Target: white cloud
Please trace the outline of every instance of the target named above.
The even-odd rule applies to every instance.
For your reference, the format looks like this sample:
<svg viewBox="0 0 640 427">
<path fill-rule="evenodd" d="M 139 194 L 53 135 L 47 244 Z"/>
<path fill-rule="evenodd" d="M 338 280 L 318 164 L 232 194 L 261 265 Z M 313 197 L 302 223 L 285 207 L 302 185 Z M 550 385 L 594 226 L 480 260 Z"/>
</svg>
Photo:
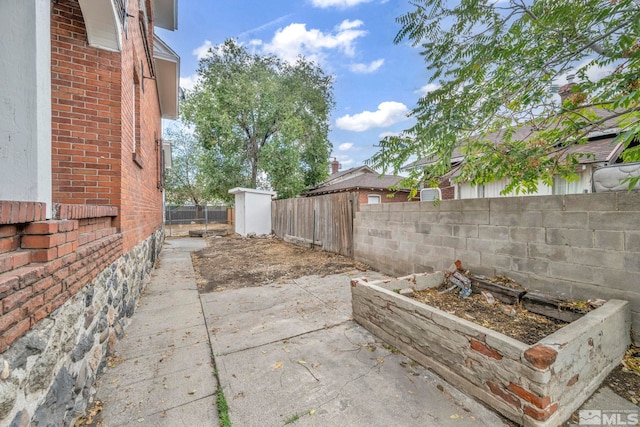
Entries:
<svg viewBox="0 0 640 427">
<path fill-rule="evenodd" d="M 407 119 L 407 114 L 410 110 L 402 103 L 391 101 L 387 101 L 379 104 L 377 111 L 372 112 L 368 111 L 352 115 L 346 115 L 336 120 L 336 126 L 341 129 L 358 132 L 365 131 L 375 127 L 386 127 Z"/>
<path fill-rule="evenodd" d="M 313 6 L 320 8 L 324 8 L 335 7 L 343 9 L 355 6 L 361 3 L 366 3 L 372 0 L 312 0 L 311 2 Z"/>
<path fill-rule="evenodd" d="M 209 54 L 209 50 L 214 47 L 214 46 L 210 40 L 205 40 L 203 44 L 192 51 L 192 54 L 196 56 L 199 60 L 203 58 Z"/>
<path fill-rule="evenodd" d="M 384 59 L 380 59 L 373 61 L 369 64 L 364 64 L 360 63 L 352 64 L 349 67 L 350 70 L 355 73 L 370 73 L 374 72 L 381 67 L 384 63 Z"/>
<path fill-rule="evenodd" d="M 387 137 L 397 137 L 401 135 L 402 135 L 403 132 L 385 132 L 381 133 L 377 136 L 381 139 L 383 139 Z"/>
<path fill-rule="evenodd" d="M 185 77 L 180 77 L 179 82 L 179 86 L 183 89 L 188 90 L 192 90 L 195 86 L 196 84 L 199 80 L 199 75 L 197 74 L 193 74 L 193 75 Z"/>
<path fill-rule="evenodd" d="M 430 92 L 432 92 L 440 88 L 441 87 L 439 84 L 429 83 L 417 90 L 414 92 L 423 96 Z"/>
<path fill-rule="evenodd" d="M 299 55 L 303 55 L 309 59 L 321 62 L 327 50 L 338 49 L 348 56 L 353 56 L 355 52 L 355 40 L 365 35 L 367 31 L 356 29 L 362 26 L 363 22 L 358 20 L 354 21 L 344 20 L 333 33 L 325 33 L 317 29 L 307 29 L 305 24 L 294 23 L 276 31 L 272 40 L 264 45 L 263 50 L 267 53 L 275 54 L 287 61 L 294 62 Z"/>
<path fill-rule="evenodd" d="M 350 150 L 353 146 L 353 143 L 343 143 L 338 146 L 338 150 L 341 151 L 346 151 Z"/>
</svg>

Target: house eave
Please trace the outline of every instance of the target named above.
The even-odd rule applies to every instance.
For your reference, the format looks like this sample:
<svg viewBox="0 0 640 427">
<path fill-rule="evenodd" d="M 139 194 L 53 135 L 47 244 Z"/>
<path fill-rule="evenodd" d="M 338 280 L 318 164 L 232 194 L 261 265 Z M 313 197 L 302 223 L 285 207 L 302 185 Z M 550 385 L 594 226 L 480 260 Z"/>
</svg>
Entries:
<svg viewBox="0 0 640 427">
<path fill-rule="evenodd" d="M 162 118 L 174 120 L 178 118 L 179 112 L 179 86 L 180 58 L 167 44 L 154 34 L 154 51 L 153 55 L 155 63 L 158 94 Z"/>
<path fill-rule="evenodd" d="M 154 0 L 153 4 L 154 8 L 154 25 L 167 30 L 174 31 L 178 29 L 178 0 Z"/>
<path fill-rule="evenodd" d="M 88 43 L 90 46 L 110 51 L 119 52 L 122 50 L 121 25 L 114 3 L 111 1 L 79 0 L 79 4 L 84 20 Z"/>
</svg>

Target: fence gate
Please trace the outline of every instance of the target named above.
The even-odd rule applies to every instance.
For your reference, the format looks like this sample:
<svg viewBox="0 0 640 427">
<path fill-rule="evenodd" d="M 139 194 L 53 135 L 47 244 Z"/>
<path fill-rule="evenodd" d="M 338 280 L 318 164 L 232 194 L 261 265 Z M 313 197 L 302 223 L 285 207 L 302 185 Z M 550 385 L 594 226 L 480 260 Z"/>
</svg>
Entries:
<svg viewBox="0 0 640 427">
<path fill-rule="evenodd" d="M 358 193 L 337 193 L 313 197 L 278 200 L 272 202 L 272 227 L 275 234 L 284 240 L 301 243 L 328 251 L 351 257 L 353 256 L 353 221 L 358 204 Z"/>
</svg>

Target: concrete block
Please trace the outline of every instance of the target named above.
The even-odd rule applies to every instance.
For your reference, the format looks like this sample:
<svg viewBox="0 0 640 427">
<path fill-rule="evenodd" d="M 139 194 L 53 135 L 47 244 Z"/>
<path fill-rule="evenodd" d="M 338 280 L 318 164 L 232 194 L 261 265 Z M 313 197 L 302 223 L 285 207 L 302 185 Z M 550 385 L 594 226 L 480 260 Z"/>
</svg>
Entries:
<svg viewBox="0 0 640 427">
<path fill-rule="evenodd" d="M 626 191 L 622 191 L 620 192 L 615 192 L 617 200 L 616 206 L 618 211 L 631 211 L 640 212 L 640 191 L 634 191 L 630 192 Z"/>
<path fill-rule="evenodd" d="M 481 252 L 481 263 L 485 265 L 491 266 L 496 269 L 500 268 L 508 271 L 511 267 L 511 263 L 512 259 L 510 256 L 500 255 L 495 254 L 486 252 Z"/>
<path fill-rule="evenodd" d="M 481 261 L 480 252 L 467 250 L 456 250 L 454 258 L 462 261 L 464 269 L 469 269 L 474 272 L 476 272 L 476 268 L 481 265 Z M 483 273 L 477 273 L 480 274 L 485 274 Z"/>
<path fill-rule="evenodd" d="M 621 251 L 625 249 L 625 240 L 627 236 L 631 236 L 635 233 L 637 237 L 637 246 L 634 251 L 640 252 L 640 232 L 612 231 L 594 230 L 594 246 L 600 249 L 619 250 Z M 634 250 L 634 249 L 627 248 L 627 250 Z"/>
<path fill-rule="evenodd" d="M 637 253 L 629 252 L 624 254 L 624 269 L 630 272 L 640 272 L 640 257 Z"/>
<path fill-rule="evenodd" d="M 624 263 L 623 252 L 618 251 L 604 250 L 592 248 L 571 248 L 571 255 L 568 261 L 574 264 L 582 264 L 592 266 L 600 266 L 612 269 L 624 269 Z"/>
<path fill-rule="evenodd" d="M 528 196 L 522 198 L 520 202 L 520 206 L 523 211 L 560 211 L 565 209 L 563 196 Z"/>
<path fill-rule="evenodd" d="M 632 252 L 640 252 L 640 231 L 634 231 L 628 230 L 624 232 L 624 250 Z M 610 248 L 604 247 L 604 249 L 620 249 L 617 247 L 612 247 Z M 611 233 L 620 233 L 618 232 L 608 232 Z M 599 232 L 602 233 L 608 233 L 606 232 Z"/>
<path fill-rule="evenodd" d="M 571 212 L 545 211 L 543 214 L 543 227 L 561 228 L 582 229 L 587 228 L 588 222 L 588 212 Z"/>
<path fill-rule="evenodd" d="M 458 237 L 469 237 L 478 238 L 478 225 L 453 225 L 453 236 Z"/>
<path fill-rule="evenodd" d="M 493 242 L 493 246 L 495 254 L 502 254 L 511 256 L 516 257 L 527 257 L 527 244 L 520 242 L 512 242 L 499 240 Z"/>
<path fill-rule="evenodd" d="M 459 249 L 466 249 L 466 240 L 465 238 L 455 237 L 443 236 L 442 239 L 442 245 L 450 248 Z"/>
<path fill-rule="evenodd" d="M 532 258 L 540 258 L 557 261 L 568 261 L 571 256 L 572 248 L 565 246 L 559 246 L 543 244 L 538 244 L 532 243 L 528 245 L 528 256 Z"/>
<path fill-rule="evenodd" d="M 420 233 L 443 236 L 452 236 L 452 225 L 436 224 L 431 224 L 419 223 L 416 230 Z"/>
<path fill-rule="evenodd" d="M 415 274 L 415 288 L 419 291 L 440 286 L 444 281 L 444 271 L 439 271 L 429 274 Z"/>
<path fill-rule="evenodd" d="M 427 201 L 425 202 L 420 202 L 418 203 L 419 211 L 422 212 L 439 212 L 440 210 L 440 206 L 436 206 L 433 202 L 429 202 Z M 442 201 L 441 205 L 448 202 L 446 201 Z"/>
<path fill-rule="evenodd" d="M 440 212 L 455 211 L 461 211 L 464 204 L 465 204 L 466 200 L 445 200 L 440 202 L 439 209 L 440 207 Z"/>
<path fill-rule="evenodd" d="M 600 193 L 578 194 L 562 196 L 564 200 L 566 211 L 581 211 L 585 212 L 596 211 L 611 211 L 616 210 L 616 195 L 612 192 L 607 193 Z"/>
<path fill-rule="evenodd" d="M 464 200 L 462 207 L 463 212 L 466 211 L 489 211 L 490 205 L 490 199 L 482 198 L 484 199 L 468 199 Z"/>
<path fill-rule="evenodd" d="M 462 224 L 490 224 L 490 217 L 489 210 L 484 211 L 462 211 Z"/>
<path fill-rule="evenodd" d="M 548 228 L 546 234 L 546 243 L 550 245 L 581 247 L 593 248 L 594 234 L 591 230 L 573 230 L 557 228 Z"/>
<path fill-rule="evenodd" d="M 467 241 L 467 249 L 472 251 L 476 251 L 482 253 L 488 253 L 486 252 L 493 253 L 494 251 L 494 245 L 495 240 L 482 239 L 482 238 L 478 239 L 468 238 Z"/>
<path fill-rule="evenodd" d="M 405 288 L 400 290 L 399 294 L 406 297 L 412 297 L 414 294 L 414 292 L 412 288 Z"/>
<path fill-rule="evenodd" d="M 489 199 L 490 203 L 490 208 L 491 212 L 501 213 L 508 212 L 521 212 L 522 210 L 521 205 L 522 197 L 500 197 Z"/>
<path fill-rule="evenodd" d="M 613 269 L 606 267 L 593 267 L 594 281 L 596 285 L 614 290 L 615 289 L 625 291 L 638 291 L 637 281 L 635 278 L 638 274 L 628 272 L 624 270 Z"/>
<path fill-rule="evenodd" d="M 442 224 L 461 224 L 463 216 L 461 211 L 441 211 L 438 215 L 437 223 Z"/>
<path fill-rule="evenodd" d="M 511 269 L 513 270 L 522 272 L 526 272 L 538 275 L 549 275 L 549 261 L 540 259 L 522 258 L 514 257 L 512 258 Z"/>
<path fill-rule="evenodd" d="M 478 236 L 480 239 L 497 240 L 508 240 L 509 236 L 509 228 L 504 226 L 486 225 L 478 225 Z"/>
<path fill-rule="evenodd" d="M 591 284 L 595 283 L 593 268 L 589 266 L 564 263 L 560 262 L 549 262 L 549 271 L 548 275 L 551 277 L 569 280 L 576 282 L 581 282 Z"/>
<path fill-rule="evenodd" d="M 588 214 L 589 219 L 588 228 L 595 230 L 636 230 L 640 229 L 640 216 L 637 211 L 617 212 L 593 212 L 593 211 Z"/>
<path fill-rule="evenodd" d="M 532 243 L 543 243 L 545 240 L 545 229 L 541 227 L 509 227 L 509 239 L 513 241 Z"/>
</svg>

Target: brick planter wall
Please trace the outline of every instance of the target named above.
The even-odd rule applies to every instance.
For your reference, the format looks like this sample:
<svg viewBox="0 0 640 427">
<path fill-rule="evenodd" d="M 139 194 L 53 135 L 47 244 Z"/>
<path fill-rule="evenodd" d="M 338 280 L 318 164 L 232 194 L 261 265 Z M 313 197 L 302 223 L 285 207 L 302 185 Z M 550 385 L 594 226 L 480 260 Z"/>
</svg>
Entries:
<svg viewBox="0 0 640 427">
<path fill-rule="evenodd" d="M 486 328 L 398 294 L 361 279 L 353 279 L 352 284 L 353 319 L 379 337 L 423 365 L 432 369 L 452 384 L 486 403 L 507 417 L 525 426 L 549 427 L 561 424 L 583 403 L 621 359 L 630 341 L 630 320 L 629 305 L 627 301 L 612 300 L 531 346 Z"/>
</svg>

